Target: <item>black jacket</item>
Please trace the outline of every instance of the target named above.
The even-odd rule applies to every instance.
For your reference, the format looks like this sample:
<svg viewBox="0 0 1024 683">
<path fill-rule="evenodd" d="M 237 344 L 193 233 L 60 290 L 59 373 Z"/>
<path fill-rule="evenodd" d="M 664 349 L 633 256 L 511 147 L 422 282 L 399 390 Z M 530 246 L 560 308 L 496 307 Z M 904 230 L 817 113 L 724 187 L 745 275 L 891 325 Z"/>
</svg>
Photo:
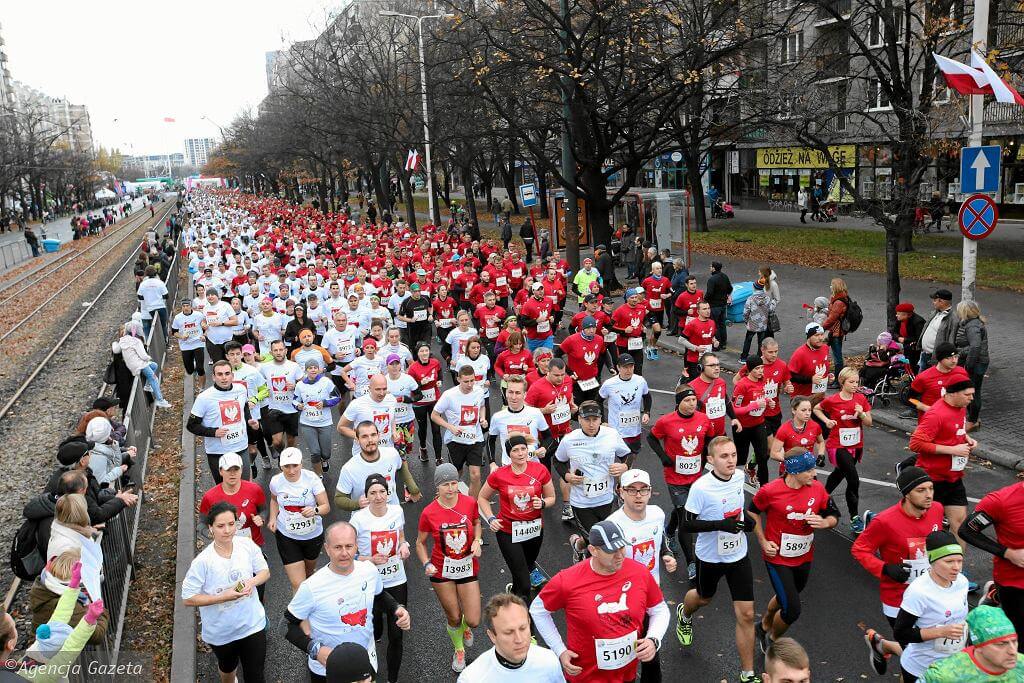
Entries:
<svg viewBox="0 0 1024 683">
<path fill-rule="evenodd" d="M 732 289 L 732 285 L 727 275 L 722 270 L 711 274 L 706 283 L 704 299 L 713 307 L 725 307 L 727 304 L 727 298 L 731 295 Z"/>
<path fill-rule="evenodd" d="M 620 285 L 616 277 L 614 263 L 608 251 L 603 251 L 596 261 L 595 266 L 601 276 L 605 292 L 607 294 L 620 288 Z"/>
<path fill-rule="evenodd" d="M 533 223 L 527 218 L 520 227 L 519 232 L 519 236 L 524 239 L 528 239 L 533 240 L 534 238 Z"/>
<path fill-rule="evenodd" d="M 926 322 L 922 316 L 915 312 L 910 317 L 907 322 L 907 334 L 905 335 L 904 352 L 912 362 L 916 362 L 920 357 L 921 350 L 920 341 Z M 901 324 L 898 320 L 888 329 L 892 335 L 894 340 L 898 340 Z"/>
<path fill-rule="evenodd" d="M 57 497 L 55 493 L 44 492 L 29 500 L 23 510 L 24 518 L 38 523 L 36 538 L 37 546 L 44 554 L 49 542 L 51 526 L 54 518 Z"/>
<path fill-rule="evenodd" d="M 91 523 L 95 525 L 105 523 L 124 510 L 126 504 L 120 499 L 115 497 L 114 491 L 107 489 L 101 489 L 97 480 L 88 467 L 81 471 L 87 476 L 87 487 L 85 495 Z M 58 488 L 60 477 L 71 468 L 58 467 L 51 476 L 45 488 L 45 492 L 55 494 Z"/>
</svg>

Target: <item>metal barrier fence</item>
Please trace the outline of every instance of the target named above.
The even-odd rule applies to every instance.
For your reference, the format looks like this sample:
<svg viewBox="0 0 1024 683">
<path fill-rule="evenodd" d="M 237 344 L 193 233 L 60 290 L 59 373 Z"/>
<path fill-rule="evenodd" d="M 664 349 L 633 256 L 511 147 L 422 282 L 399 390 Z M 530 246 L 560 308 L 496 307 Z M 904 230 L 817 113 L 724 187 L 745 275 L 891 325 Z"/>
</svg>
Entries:
<svg viewBox="0 0 1024 683">
<path fill-rule="evenodd" d="M 0 270 L 6 270 L 25 261 L 31 257 L 31 250 L 26 241 L 17 241 L 0 246 Z"/>
</svg>

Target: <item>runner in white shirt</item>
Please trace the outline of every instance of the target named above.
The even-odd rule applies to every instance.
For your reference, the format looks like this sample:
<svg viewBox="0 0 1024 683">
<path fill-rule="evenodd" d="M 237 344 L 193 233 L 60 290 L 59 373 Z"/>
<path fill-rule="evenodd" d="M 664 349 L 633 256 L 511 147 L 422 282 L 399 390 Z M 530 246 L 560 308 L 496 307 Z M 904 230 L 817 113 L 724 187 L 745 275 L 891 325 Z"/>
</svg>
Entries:
<svg viewBox="0 0 1024 683">
<path fill-rule="evenodd" d="M 604 381 L 601 386 L 598 393 L 607 410 L 608 425 L 619 432 L 630 449 L 631 453 L 627 461 L 630 466 L 642 447 L 642 429 L 649 424 L 652 399 L 647 381 L 640 375 L 634 373 L 634 360 L 631 353 L 623 352 L 617 358 L 617 374 Z"/>
<path fill-rule="evenodd" d="M 362 305 L 358 294 L 353 292 L 348 295 L 348 303 L 345 312 L 350 325 L 355 327 L 364 337 L 368 332 L 370 327 L 371 319 L 368 311 L 368 307 Z"/>
<path fill-rule="evenodd" d="M 753 579 L 746 534 L 754 528 L 754 521 L 745 516 L 744 491 L 745 473 L 736 467 L 737 456 L 735 444 L 728 437 L 718 436 L 708 443 L 708 459 L 712 468 L 691 485 L 680 524 L 684 531 L 697 534 L 695 544 L 696 566 L 696 587 L 689 590 L 677 609 L 677 637 L 684 648 L 692 645 L 694 613 L 711 602 L 723 577 L 727 579 L 736 617 L 736 644 L 741 666 L 740 682 L 755 681 L 753 670 L 754 639 Z"/>
<path fill-rule="evenodd" d="M 511 375 L 505 377 L 507 407 L 492 416 L 489 421 L 488 451 L 492 469 L 510 464 L 509 457 L 505 450 L 505 444 L 509 437 L 516 434 L 528 437 L 528 446 L 532 459 L 541 459 L 553 443 L 546 420 L 539 409 L 525 404 L 526 383 L 524 377 Z"/>
<path fill-rule="evenodd" d="M 220 299 L 218 289 L 209 288 L 206 292 L 206 298 L 207 304 L 204 310 L 207 351 L 212 362 L 225 359 L 225 353 L 223 347 L 225 343 L 232 340 L 232 333 L 231 328 L 238 323 L 237 315 L 230 304 Z"/>
<path fill-rule="evenodd" d="M 397 483 L 400 475 L 410 495 L 410 499 L 417 503 L 420 499 L 421 494 L 406 463 L 395 448 L 378 445 L 379 436 L 375 424 L 368 420 L 357 423 L 355 429 L 356 439 L 360 450 L 343 465 L 336 485 L 335 506 L 343 510 L 355 511 L 366 507 L 369 502 L 363 487 L 367 477 L 373 474 L 380 474 L 389 485 L 389 503 L 398 505 L 399 501 Z"/>
<path fill-rule="evenodd" d="M 244 362 L 241 344 L 236 341 L 229 341 L 224 346 L 226 358 L 232 367 L 235 383 L 245 382 L 250 410 L 258 410 L 258 406 L 263 403 L 269 392 L 264 378 L 257 368 Z M 260 429 L 250 427 L 247 431 L 249 461 L 255 466 L 257 459 L 257 448 L 264 453 L 264 466 L 268 471 L 272 468 L 263 439 L 263 435 Z M 263 415 L 261 410 L 258 415 Z"/>
<path fill-rule="evenodd" d="M 932 663 L 963 650 L 967 643 L 966 617 L 969 609 L 968 600 L 969 581 L 963 574 L 963 550 L 955 536 L 948 532 L 940 530 L 930 533 L 926 538 L 926 549 L 930 566 L 928 572 L 913 580 L 904 593 L 902 602 L 893 627 L 895 640 L 907 643 L 899 660 L 904 681 L 923 680 L 925 672 Z"/>
<path fill-rule="evenodd" d="M 345 390 L 354 390 L 355 386 L 348 377 L 345 369 L 356 357 L 356 350 L 362 346 L 362 338 L 357 329 L 349 324 L 347 316 L 342 310 L 334 314 L 333 319 L 334 326 L 326 332 L 321 344 L 335 360 L 335 367 L 331 372 L 331 376 L 341 396 Z"/>
<path fill-rule="evenodd" d="M 251 318 L 253 333 L 258 342 L 261 354 L 269 353 L 272 342 L 283 339 L 283 334 L 287 324 L 284 317 L 274 310 L 271 299 L 265 297 L 259 300 L 260 311 Z"/>
<path fill-rule="evenodd" d="M 321 478 L 312 472 L 302 468 L 302 455 L 298 448 L 290 447 L 281 451 L 280 460 L 282 472 L 275 475 L 270 482 L 270 511 L 267 527 L 275 536 L 278 552 L 294 593 L 304 579 L 313 574 L 323 541 L 323 529 L 322 516 L 330 513 L 330 502 Z"/>
<path fill-rule="evenodd" d="M 200 393 L 205 387 L 205 339 L 202 327 L 204 316 L 201 311 L 195 311 L 190 300 L 186 298 L 181 301 L 182 310 L 174 318 L 171 324 L 171 329 L 178 340 L 178 344 L 186 374 L 195 375 L 195 381 Z"/>
<path fill-rule="evenodd" d="M 456 386 L 443 392 L 431 413 L 431 420 L 445 429 L 443 440 L 447 446 L 451 463 L 455 466 L 461 475 L 463 468 L 468 464 L 470 481 L 469 488 L 469 495 L 474 498 L 479 494 L 481 483 L 481 470 L 483 463 L 483 449 L 484 441 L 482 428 L 487 428 L 488 423 L 485 412 L 486 399 L 476 387 L 476 378 L 474 369 L 468 365 L 462 367 L 458 372 Z"/>
<path fill-rule="evenodd" d="M 287 639 L 306 654 L 312 682 L 326 681 L 326 661 L 333 647 L 346 641 L 365 646 L 373 664 L 377 669 L 373 621 L 374 605 L 377 600 L 382 601 L 384 613 L 393 617 L 399 629 L 408 630 L 411 624 L 409 613 L 387 592 L 383 591 L 383 582 L 373 563 L 354 560 L 357 554 L 357 532 L 348 522 L 335 522 L 326 530 L 324 548 L 329 558 L 329 563 L 303 582 L 289 604 L 285 614 L 288 625 Z"/>
<path fill-rule="evenodd" d="M 393 325 L 385 328 L 386 330 L 384 343 L 380 345 L 379 352 L 382 357 L 386 357 L 392 354 L 396 354 L 400 356 L 402 363 L 402 369 L 405 371 L 414 360 L 411 350 L 401 340 L 401 330 Z"/>
<path fill-rule="evenodd" d="M 308 360 L 305 364 L 305 377 L 295 385 L 293 404 L 300 412 L 299 419 L 299 431 L 310 458 L 314 471 L 321 476 L 328 471 L 333 445 L 333 419 L 331 408 L 340 402 L 333 382 L 321 373 L 321 364 L 315 360 Z"/>
<path fill-rule="evenodd" d="M 601 424 L 602 412 L 599 404 L 594 401 L 584 401 L 579 410 L 579 429 L 574 430 L 562 438 L 555 453 L 554 468 L 570 486 L 569 500 L 579 532 L 571 535 L 569 540 L 573 555 L 573 562 L 578 562 L 586 556 L 586 540 L 593 525 L 607 518 L 610 513 L 614 495 L 614 481 L 628 469 L 625 460 L 630 451 L 620 435 L 612 428 Z"/>
<path fill-rule="evenodd" d="M 416 419 L 413 409 L 413 405 L 422 395 L 418 382 L 403 371 L 404 365 L 401 356 L 395 353 L 390 353 L 385 357 L 387 374 L 388 393 L 396 399 L 395 411 L 394 438 L 395 447 L 404 460 L 412 451 L 415 441 Z"/>
<path fill-rule="evenodd" d="M 377 355 L 378 345 L 375 339 L 368 337 L 363 341 L 362 348 L 363 353 L 344 368 L 345 374 L 354 386 L 353 396 L 357 398 L 366 394 L 369 388 L 370 380 L 373 376 L 385 374 L 386 370 L 384 359 Z"/>
<path fill-rule="evenodd" d="M 184 605 L 199 607 L 202 639 L 214 650 L 222 676 L 233 676 L 240 663 L 245 680 L 263 680 L 266 649 L 266 614 L 255 589 L 270 578 L 269 568 L 260 548 L 249 538 L 236 535 L 237 509 L 226 501 L 212 505 L 206 519 L 212 542 L 192 561 L 182 585 L 181 593 Z"/>
<path fill-rule="evenodd" d="M 386 375 L 380 374 L 370 378 L 368 393 L 351 401 L 342 414 L 337 425 L 338 433 L 352 440 L 352 452 L 355 456 L 359 451 L 359 444 L 354 427 L 365 420 L 375 424 L 378 430 L 378 445 L 393 447 L 396 399 L 388 393 Z"/>
<path fill-rule="evenodd" d="M 261 406 L 261 423 L 264 433 L 272 439 L 271 445 L 276 457 L 285 446 L 294 446 L 298 432 L 298 411 L 292 403 L 296 384 L 303 378 L 303 371 L 296 362 L 287 359 L 287 350 L 282 340 L 276 340 L 269 345 L 273 360 L 260 365 L 259 370 L 265 379 L 270 394 Z"/>
<path fill-rule="evenodd" d="M 357 534 L 358 559 L 370 562 L 375 566 L 382 579 L 384 591 L 390 594 L 399 605 L 408 604 L 408 587 L 404 561 L 410 556 L 410 543 L 404 538 L 405 518 L 401 505 L 388 503 L 390 486 L 383 476 L 376 474 L 369 474 L 364 483 L 368 506 L 353 513 L 350 521 Z M 374 605 L 378 611 L 374 616 L 375 639 L 379 641 L 386 622 L 388 629 L 387 664 L 388 682 L 397 682 L 402 659 L 403 643 L 403 633 L 395 621 L 383 614 L 382 603 L 378 600 Z"/>
<path fill-rule="evenodd" d="M 213 364 L 214 384 L 196 397 L 186 426 L 189 432 L 204 438 L 204 447 L 215 482 L 221 482 L 218 465 L 219 456 L 228 452 L 246 453 L 248 446 L 247 426 L 258 429 L 259 408 L 250 404 L 247 387 L 244 382 L 235 383 L 231 364 L 224 359 Z M 249 462 L 243 462 L 243 478 L 250 479 Z"/>
<path fill-rule="evenodd" d="M 485 400 L 485 416 L 490 419 L 489 387 L 490 389 L 489 375 L 491 368 L 490 358 L 485 354 L 482 341 L 477 337 L 472 337 L 466 341 L 464 352 L 455 363 L 456 374 L 462 367 L 470 366 L 474 371 L 476 389 L 481 392 Z"/>
<path fill-rule="evenodd" d="M 501 593 L 491 598 L 484 610 L 487 627 L 486 632 L 494 647 L 480 654 L 459 676 L 457 683 L 563 683 L 565 679 L 559 659 L 553 652 L 532 642 L 529 613 L 525 604 L 518 596 L 506 593 Z"/>
<path fill-rule="evenodd" d="M 442 355 L 447 355 L 454 379 L 457 361 L 464 354 L 466 345 L 469 339 L 479 336 L 477 330 L 471 326 L 470 313 L 460 309 L 456 316 L 457 326 L 447 333 L 444 341 L 446 346 L 442 350 Z"/>
</svg>

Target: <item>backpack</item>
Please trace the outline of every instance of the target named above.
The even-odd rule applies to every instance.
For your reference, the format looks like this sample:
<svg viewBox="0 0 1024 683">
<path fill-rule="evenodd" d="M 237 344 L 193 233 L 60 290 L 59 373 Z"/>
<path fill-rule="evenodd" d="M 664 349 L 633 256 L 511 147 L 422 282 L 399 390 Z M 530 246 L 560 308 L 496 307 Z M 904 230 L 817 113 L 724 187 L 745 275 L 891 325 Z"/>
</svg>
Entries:
<svg viewBox="0 0 1024 683">
<path fill-rule="evenodd" d="M 859 328 L 863 321 L 863 313 L 861 308 L 858 303 L 850 298 L 846 298 L 847 308 L 845 313 L 841 322 L 841 327 L 844 334 L 848 334 L 854 332 Z"/>
<path fill-rule="evenodd" d="M 37 535 L 39 528 L 39 520 L 24 519 L 12 542 L 9 565 L 13 573 L 22 580 L 31 581 L 38 577 L 45 566 L 45 562 L 37 542 Z"/>
</svg>

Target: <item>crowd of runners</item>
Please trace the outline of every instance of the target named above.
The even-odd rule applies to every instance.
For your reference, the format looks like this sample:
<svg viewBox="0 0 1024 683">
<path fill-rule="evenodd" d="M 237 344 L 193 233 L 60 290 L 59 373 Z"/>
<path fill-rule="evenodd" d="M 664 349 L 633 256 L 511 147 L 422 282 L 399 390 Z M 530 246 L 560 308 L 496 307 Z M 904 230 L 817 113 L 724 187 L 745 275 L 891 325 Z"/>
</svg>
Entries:
<svg viewBox="0 0 1024 683">
<path fill-rule="evenodd" d="M 919 418 L 890 508 L 875 513 L 860 510 L 858 469 L 873 419 L 855 367 L 834 371 L 826 329 L 812 321 L 788 356 L 770 336 L 749 354 L 734 383 L 726 383 L 716 351 L 723 337 L 695 280 L 674 298 L 660 267 L 624 293 L 608 291 L 589 257 L 575 274 L 557 252 L 543 262 L 525 262 L 523 249 L 427 225 L 414 232 L 401 222 L 377 224 L 235 192 L 191 193 L 183 241 L 193 292 L 178 304 L 169 326 L 198 389 L 186 427 L 202 441 L 215 484 L 202 498 L 201 510 L 212 541 L 195 558 L 180 592 L 186 604 L 199 607 L 202 640 L 212 648 L 223 680 L 263 681 L 269 624 L 281 618 L 264 610 L 268 543 L 275 545 L 291 587 L 284 637 L 306 655 L 310 681 L 365 681 L 382 669 L 397 682 L 406 640 L 451 641 L 451 668 L 462 681 L 660 682 L 664 648 L 701 648 L 701 628 L 693 616 L 712 602 L 724 582 L 734 610 L 705 618 L 734 620 L 738 681 L 809 681 L 808 653 L 785 634 L 806 610 L 829 610 L 828 600 L 804 600 L 818 533 L 843 523 L 856 537 L 851 557 L 878 580 L 881 612 L 890 623 L 864 635 L 876 673 L 892 669 L 906 681 L 1024 680 L 1015 634 L 1024 626 L 1024 485 L 988 493 L 969 515 L 964 470 L 975 443 L 964 425 L 975 387 L 957 367 L 953 345 L 940 343 L 913 387 Z M 657 343 L 669 310 L 677 314 L 686 352 L 671 412 L 655 413 L 643 362 L 658 361 Z M 551 506 L 573 531 L 561 571 L 548 573 L 536 563 L 547 536 L 544 511 Z M 994 555 L 994 585 L 986 586 L 982 606 L 968 612 L 968 592 L 977 588 L 962 571 L 965 542 Z M 444 614 L 443 625 L 409 609 L 408 572 L 423 571 Z M 774 595 L 755 618 L 753 562 L 764 562 Z M 672 611 L 659 585 L 662 574 L 686 573 L 690 587 Z M 504 594 L 481 596 L 480 574 L 501 569 L 511 578 Z M 433 477 L 435 498 L 425 501 L 409 464 Z M 468 657 L 481 624 L 494 647 Z M 671 495 L 664 509 L 650 501 L 660 477 Z M 340 460 L 331 453 L 342 436 L 352 443 Z M 323 522 L 334 508 L 350 512 L 347 521 Z M 335 491 L 324 486 L 333 468 L 339 468 Z M 765 666 L 755 670 L 755 650 L 763 651 Z M 845 484 L 842 502 L 830 495 Z"/>
</svg>

